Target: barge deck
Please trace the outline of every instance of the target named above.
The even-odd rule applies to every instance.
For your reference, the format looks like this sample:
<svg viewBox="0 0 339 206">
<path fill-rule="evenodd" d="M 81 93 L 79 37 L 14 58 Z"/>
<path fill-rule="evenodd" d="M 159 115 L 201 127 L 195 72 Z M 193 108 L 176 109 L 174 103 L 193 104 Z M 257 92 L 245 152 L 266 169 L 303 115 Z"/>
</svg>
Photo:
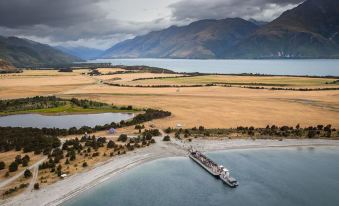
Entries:
<svg viewBox="0 0 339 206">
<path fill-rule="evenodd" d="M 221 179 L 223 183 L 227 184 L 229 187 L 234 188 L 238 186 L 238 184 L 237 180 L 230 176 L 229 170 L 225 168 L 221 165 L 219 165 L 200 152 L 191 150 L 189 153 L 189 157 L 195 162 L 203 168 L 213 176 Z"/>
</svg>

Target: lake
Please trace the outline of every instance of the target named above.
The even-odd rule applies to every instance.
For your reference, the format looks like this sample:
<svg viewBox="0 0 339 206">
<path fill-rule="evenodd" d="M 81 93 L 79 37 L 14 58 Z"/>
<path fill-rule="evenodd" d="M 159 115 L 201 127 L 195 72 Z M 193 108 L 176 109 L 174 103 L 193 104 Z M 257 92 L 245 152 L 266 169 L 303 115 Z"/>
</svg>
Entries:
<svg viewBox="0 0 339 206">
<path fill-rule="evenodd" d="M 138 206 L 142 205 L 149 206 L 215 206 L 220 205 L 243 206 L 253 205 L 264 206 L 317 206 L 321 205 L 332 206 L 338 205 L 339 199 L 339 147 L 299 147 L 297 148 L 281 148 L 236 150 L 208 153 L 209 157 L 219 163 L 224 165 L 231 170 L 231 174 L 239 181 L 240 187 L 232 189 L 223 184 L 220 180 L 216 179 L 191 160 L 187 158 L 170 158 L 154 161 L 137 167 L 125 173 L 91 189 L 64 203 L 63 206 L 88 206 L 93 205 L 102 206 L 106 205 L 123 206 Z"/>
<path fill-rule="evenodd" d="M 89 61 L 89 62 L 100 63 L 111 63 L 114 65 L 126 65 L 128 66 L 143 65 L 164 68 L 170 69 L 177 72 L 189 72 L 212 73 L 230 74 L 251 73 L 282 75 L 306 75 L 327 76 L 325 75 L 339 76 L 339 60 L 205 60 L 183 59 L 98 59 Z"/>
<path fill-rule="evenodd" d="M 4 127 L 8 126 L 13 127 L 23 127 L 46 128 L 54 128 L 67 129 L 73 127 L 79 128 L 85 126 L 93 127 L 97 125 L 102 125 L 109 124 L 113 122 L 120 122 L 121 120 L 125 120 L 133 118 L 134 114 L 120 113 L 100 113 L 96 114 L 85 114 L 65 115 L 49 116 L 38 114 L 23 114 L 4 116 L 0 116 L 0 126 Z"/>
</svg>

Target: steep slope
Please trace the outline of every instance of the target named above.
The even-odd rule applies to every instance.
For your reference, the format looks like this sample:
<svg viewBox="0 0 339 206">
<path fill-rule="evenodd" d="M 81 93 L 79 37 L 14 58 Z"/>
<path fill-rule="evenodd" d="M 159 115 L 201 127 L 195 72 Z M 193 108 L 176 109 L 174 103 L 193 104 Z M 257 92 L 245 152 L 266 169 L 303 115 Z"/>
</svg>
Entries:
<svg viewBox="0 0 339 206">
<path fill-rule="evenodd" d="M 77 61 L 81 61 L 81 59 L 64 53 L 51 47 L 47 45 L 38 43 L 30 40 L 13 37 L 4 37 L 0 36 L 0 58 L 6 60 L 12 64 L 17 67 L 34 67 L 45 66 L 62 65 L 70 63 Z"/>
<path fill-rule="evenodd" d="M 57 46 L 55 48 L 67 54 L 78 57 L 79 58 L 86 60 L 98 58 L 104 51 L 102 50 L 92 48 L 82 47 L 71 47 Z"/>
<path fill-rule="evenodd" d="M 236 44 L 245 38 L 251 33 L 259 27 L 252 23 L 239 18 L 231 18 L 233 19 L 213 20 L 203 20 L 191 23 L 187 26 L 180 27 L 174 26 L 164 30 L 152 32 L 146 35 L 137 37 L 120 43 L 107 50 L 102 57 L 107 58 L 118 58 L 123 57 L 134 58 L 145 57 L 168 58 L 220 58 L 224 56 L 226 52 Z"/>
<path fill-rule="evenodd" d="M 0 59 L 0 74 L 3 73 L 15 73 L 21 71 L 19 70 L 11 64 L 8 62 L 2 59 Z"/>
<path fill-rule="evenodd" d="M 286 57 L 293 58 L 339 58 L 339 0 L 308 0 L 297 7 L 291 10 L 285 12 L 275 20 L 259 29 L 247 39 L 238 44 L 233 50 L 237 52 L 228 55 L 227 57 L 265 58 L 282 58 Z"/>
</svg>

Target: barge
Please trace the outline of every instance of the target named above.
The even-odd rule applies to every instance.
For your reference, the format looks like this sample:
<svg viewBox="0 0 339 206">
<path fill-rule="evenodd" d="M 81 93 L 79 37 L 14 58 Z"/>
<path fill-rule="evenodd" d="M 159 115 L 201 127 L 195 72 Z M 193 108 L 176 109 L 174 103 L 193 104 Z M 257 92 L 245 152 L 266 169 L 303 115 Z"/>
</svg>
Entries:
<svg viewBox="0 0 339 206">
<path fill-rule="evenodd" d="M 207 171 L 213 176 L 217 178 L 219 178 L 220 174 L 218 167 L 218 165 L 216 164 L 211 160 L 199 152 L 191 152 L 189 155 L 190 158 L 202 167 Z"/>
<path fill-rule="evenodd" d="M 195 162 L 203 168 L 213 176 L 217 178 L 220 178 L 223 182 L 229 186 L 229 187 L 234 188 L 238 186 L 238 184 L 237 180 L 230 176 L 229 170 L 224 167 L 224 166 L 216 164 L 216 163 L 200 152 L 191 150 L 189 152 L 189 157 Z"/>
</svg>

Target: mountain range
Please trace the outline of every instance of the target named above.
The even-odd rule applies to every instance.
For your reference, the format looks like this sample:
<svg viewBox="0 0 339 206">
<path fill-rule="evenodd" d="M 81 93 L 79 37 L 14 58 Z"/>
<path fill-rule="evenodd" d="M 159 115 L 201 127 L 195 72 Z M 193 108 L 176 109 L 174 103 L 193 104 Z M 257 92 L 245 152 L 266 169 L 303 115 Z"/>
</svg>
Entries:
<svg viewBox="0 0 339 206">
<path fill-rule="evenodd" d="M 92 48 L 77 46 L 79 47 L 72 47 L 60 46 L 56 46 L 55 48 L 67 54 L 86 60 L 95 59 L 101 56 L 101 54 L 105 51 L 103 50 Z"/>
<path fill-rule="evenodd" d="M 4 37 L 0 36 L 0 58 L 9 62 L 17 67 L 41 67 L 57 65 L 62 65 L 69 64 L 73 62 L 83 61 L 80 58 L 64 53 L 48 45 L 36 42 L 26 39 L 14 37 Z"/>
<path fill-rule="evenodd" d="M 59 46 L 54 48 L 48 45 L 17 37 L 0 37 L 0 58 L 17 67 L 33 67 L 62 66 L 85 59 L 104 58 L 177 58 L 210 59 L 253 58 L 251 59 L 278 58 L 339 58 L 339 0 L 307 0 L 296 7 L 287 11 L 271 22 L 261 22 L 253 19 L 247 20 L 239 18 L 230 18 L 218 20 L 211 19 L 196 21 L 184 26 L 172 26 L 164 30 L 156 31 L 121 42 L 105 51 L 82 47 L 67 47 Z"/>
<path fill-rule="evenodd" d="M 269 23 L 259 22 L 252 20 L 247 21 L 239 18 L 231 18 L 219 20 L 201 20 L 182 27 L 173 26 L 160 31 L 156 31 L 124 41 L 115 45 L 103 53 L 102 58 L 197 58 L 201 59 L 218 58 L 339 58 L 339 0 L 307 0 L 295 8 L 284 12 L 281 16 Z"/>
</svg>

